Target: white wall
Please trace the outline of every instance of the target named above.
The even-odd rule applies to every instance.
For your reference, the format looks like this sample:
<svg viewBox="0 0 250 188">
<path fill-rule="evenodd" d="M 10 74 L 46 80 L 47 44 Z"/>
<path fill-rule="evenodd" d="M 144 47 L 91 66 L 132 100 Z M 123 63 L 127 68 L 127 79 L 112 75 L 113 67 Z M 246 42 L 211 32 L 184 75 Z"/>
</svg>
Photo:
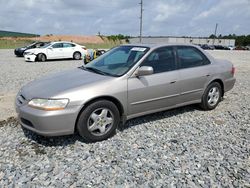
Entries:
<svg viewBox="0 0 250 188">
<path fill-rule="evenodd" d="M 233 39 L 219 39 L 201 38 L 192 38 L 172 37 L 143 37 L 142 39 L 142 43 L 176 43 L 193 44 L 203 44 L 214 45 L 231 46 L 235 46 L 235 40 Z M 133 38 L 129 39 L 130 43 L 139 43 L 139 38 L 137 37 L 135 38 Z"/>
</svg>

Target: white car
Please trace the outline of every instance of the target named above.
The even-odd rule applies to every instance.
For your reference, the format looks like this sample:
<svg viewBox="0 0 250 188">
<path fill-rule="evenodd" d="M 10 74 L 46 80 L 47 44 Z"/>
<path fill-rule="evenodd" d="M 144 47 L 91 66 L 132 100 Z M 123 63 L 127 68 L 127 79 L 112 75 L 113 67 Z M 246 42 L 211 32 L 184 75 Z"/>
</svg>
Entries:
<svg viewBox="0 0 250 188">
<path fill-rule="evenodd" d="M 26 50 L 24 54 L 25 60 L 26 61 L 30 61 L 32 62 L 37 61 L 41 61 L 43 62 L 47 60 L 48 59 L 55 59 L 72 58 L 78 60 L 85 56 L 86 52 L 87 51 L 85 46 L 81 46 L 75 43 L 65 41 L 61 41 L 59 42 L 51 42 L 44 46 L 39 48 Z"/>
</svg>

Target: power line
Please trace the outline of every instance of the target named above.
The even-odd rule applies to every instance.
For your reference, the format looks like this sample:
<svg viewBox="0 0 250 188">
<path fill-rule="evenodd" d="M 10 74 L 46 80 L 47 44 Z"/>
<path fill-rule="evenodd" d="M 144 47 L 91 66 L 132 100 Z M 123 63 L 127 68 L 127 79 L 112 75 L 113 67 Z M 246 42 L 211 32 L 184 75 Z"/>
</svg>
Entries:
<svg viewBox="0 0 250 188">
<path fill-rule="evenodd" d="M 140 1 L 142 2 L 139 3 L 141 7 L 140 10 L 140 43 L 142 43 L 142 24 L 143 18 L 142 20 L 143 12 L 143 0 Z"/>
</svg>

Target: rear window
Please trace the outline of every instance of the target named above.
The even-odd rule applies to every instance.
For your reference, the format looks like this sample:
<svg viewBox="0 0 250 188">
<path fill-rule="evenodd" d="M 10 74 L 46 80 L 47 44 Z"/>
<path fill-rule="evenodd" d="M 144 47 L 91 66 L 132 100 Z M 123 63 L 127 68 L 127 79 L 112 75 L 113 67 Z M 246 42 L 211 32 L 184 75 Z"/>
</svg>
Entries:
<svg viewBox="0 0 250 188">
<path fill-rule="evenodd" d="M 66 48 L 75 47 L 75 45 L 71 43 L 63 43 L 63 47 Z"/>
<path fill-rule="evenodd" d="M 177 47 L 177 51 L 179 62 L 179 67 L 182 68 L 187 68 L 200 66 L 205 65 L 210 63 L 206 56 L 203 54 L 197 49 L 193 47 Z"/>
</svg>

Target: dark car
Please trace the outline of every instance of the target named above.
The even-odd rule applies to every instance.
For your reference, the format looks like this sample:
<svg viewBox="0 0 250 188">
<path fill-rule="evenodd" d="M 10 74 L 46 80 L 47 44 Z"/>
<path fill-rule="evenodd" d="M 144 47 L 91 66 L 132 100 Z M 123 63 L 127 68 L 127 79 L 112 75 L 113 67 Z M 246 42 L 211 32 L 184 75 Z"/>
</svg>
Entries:
<svg viewBox="0 0 250 188">
<path fill-rule="evenodd" d="M 212 46 L 210 46 L 206 44 L 204 44 L 200 46 L 202 49 L 209 50 L 213 50 L 215 48 Z"/>
<path fill-rule="evenodd" d="M 14 51 L 14 54 L 19 57 L 23 57 L 24 55 L 24 51 L 29 49 L 38 48 L 42 47 L 43 46 L 49 42 L 35 42 L 31 44 L 20 48 L 16 48 Z"/>
<path fill-rule="evenodd" d="M 218 50 L 229 50 L 231 49 L 226 46 L 218 45 L 214 45 L 214 48 Z"/>
</svg>

